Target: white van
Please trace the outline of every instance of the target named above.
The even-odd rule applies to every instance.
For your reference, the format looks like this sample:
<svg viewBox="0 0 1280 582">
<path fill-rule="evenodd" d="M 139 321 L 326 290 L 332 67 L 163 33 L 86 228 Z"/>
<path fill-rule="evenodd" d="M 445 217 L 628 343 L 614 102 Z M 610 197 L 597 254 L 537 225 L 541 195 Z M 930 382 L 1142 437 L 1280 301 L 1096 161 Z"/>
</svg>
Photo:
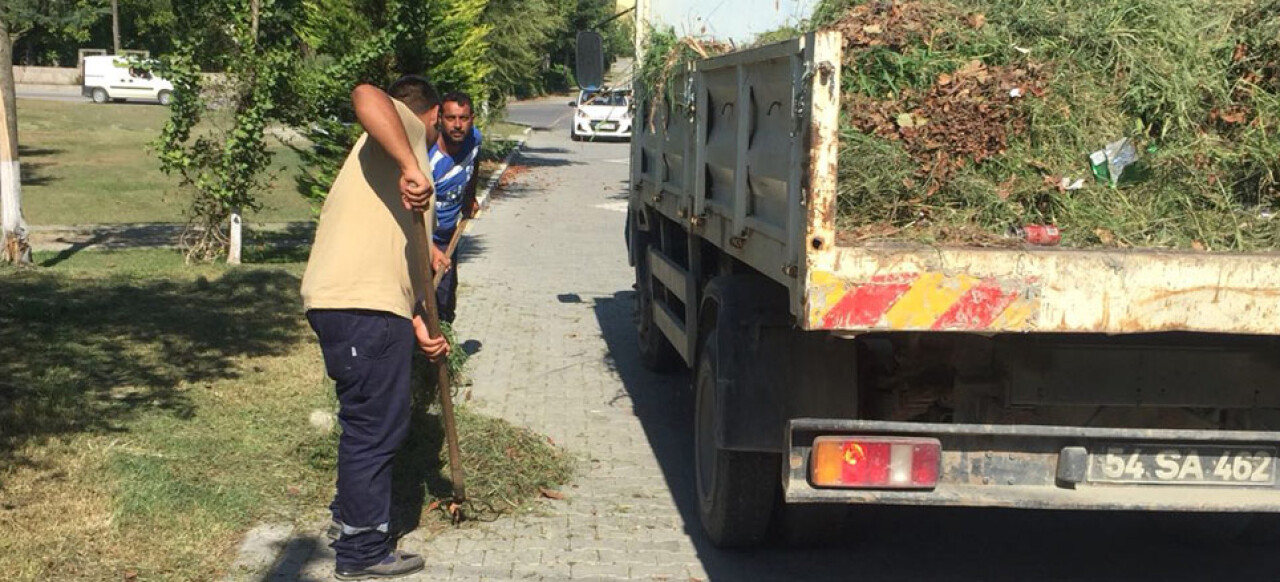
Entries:
<svg viewBox="0 0 1280 582">
<path fill-rule="evenodd" d="M 86 56 L 84 60 L 84 79 L 82 87 L 82 94 L 97 103 L 104 103 L 108 101 L 123 101 L 129 99 L 151 100 L 167 106 L 171 103 L 173 90 L 172 83 L 155 75 L 146 66 L 147 62 L 122 56 Z"/>
</svg>

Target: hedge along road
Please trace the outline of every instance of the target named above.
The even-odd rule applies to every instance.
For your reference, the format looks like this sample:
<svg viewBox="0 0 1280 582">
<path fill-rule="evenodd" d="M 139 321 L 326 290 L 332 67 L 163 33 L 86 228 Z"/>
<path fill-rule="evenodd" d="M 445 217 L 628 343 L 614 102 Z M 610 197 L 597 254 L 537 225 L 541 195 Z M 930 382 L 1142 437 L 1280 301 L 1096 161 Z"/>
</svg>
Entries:
<svg viewBox="0 0 1280 582">
<path fill-rule="evenodd" d="M 419 580 L 780 580 L 961 580 L 1202 580 L 1225 576 L 1233 580 L 1273 580 L 1280 569 L 1280 552 L 1211 541 L 1226 536 L 1227 525 L 1211 519 L 1192 520 L 1203 535 L 1179 540 L 1168 522 L 1132 514 L 878 508 L 856 515 L 830 547 L 804 550 L 720 551 L 709 544 L 698 521 L 692 464 L 692 405 L 687 374 L 660 376 L 640 367 L 633 325 L 633 273 L 627 262 L 623 237 L 628 158 L 628 144 L 570 142 L 566 115 L 553 127 L 533 130 L 502 191 L 494 194 L 489 211 L 472 225 L 462 250 L 458 337 L 481 345 L 468 364 L 472 383 L 469 405 L 546 435 L 581 459 L 578 475 L 561 500 L 542 499 L 530 514 L 452 530 L 429 539 L 419 532 L 404 539 L 401 547 L 426 554 L 428 567 Z M 332 555 L 322 545 L 303 563 L 280 579 L 323 580 L 332 576 Z M 545 116 L 566 105 L 546 99 Z M 517 109 L 508 119 L 528 121 Z"/>
</svg>

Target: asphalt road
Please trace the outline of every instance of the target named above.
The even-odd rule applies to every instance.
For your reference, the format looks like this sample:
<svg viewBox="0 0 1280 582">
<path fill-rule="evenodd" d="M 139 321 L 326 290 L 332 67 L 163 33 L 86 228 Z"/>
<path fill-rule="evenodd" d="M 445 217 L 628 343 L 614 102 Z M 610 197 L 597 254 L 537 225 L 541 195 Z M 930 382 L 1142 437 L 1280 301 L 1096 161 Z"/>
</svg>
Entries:
<svg viewBox="0 0 1280 582">
<path fill-rule="evenodd" d="M 531 126 L 535 131 L 564 129 L 567 133 L 569 126 L 568 121 L 575 110 L 567 105 L 574 98 L 568 94 L 559 96 L 551 96 L 533 100 L 509 103 L 506 112 L 506 120 L 513 123 Z"/>
<path fill-rule="evenodd" d="M 55 101 L 78 102 L 90 103 L 89 99 L 81 95 L 79 86 L 69 86 L 65 87 L 53 86 L 26 86 L 18 85 L 16 89 L 16 96 L 20 99 L 29 99 Z"/>
</svg>

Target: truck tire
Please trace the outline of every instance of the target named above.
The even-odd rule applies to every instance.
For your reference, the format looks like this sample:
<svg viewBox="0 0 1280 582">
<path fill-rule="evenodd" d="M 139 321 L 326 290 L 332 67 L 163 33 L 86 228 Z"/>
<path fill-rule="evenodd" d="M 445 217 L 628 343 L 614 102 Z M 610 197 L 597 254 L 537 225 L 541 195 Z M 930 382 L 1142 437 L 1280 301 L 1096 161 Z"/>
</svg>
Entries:
<svg viewBox="0 0 1280 582">
<path fill-rule="evenodd" d="M 92 89 L 91 97 L 94 103 L 103 104 L 110 100 L 109 96 L 106 90 L 100 87 Z"/>
<path fill-rule="evenodd" d="M 683 362 L 674 347 L 669 340 L 655 324 L 652 307 L 654 298 L 651 278 L 648 269 L 648 260 L 647 245 L 642 242 L 638 246 L 638 253 L 636 257 L 636 324 L 641 362 L 649 370 L 662 373 L 672 372 L 679 368 Z M 644 237 L 637 237 L 642 241 Z"/>
<path fill-rule="evenodd" d="M 723 548 L 756 546 L 765 541 L 768 535 L 774 507 L 778 495 L 781 458 L 776 454 L 725 450 L 717 446 L 715 434 L 716 410 L 718 335 L 714 328 L 709 330 L 699 356 L 695 379 L 695 466 L 700 518 L 705 531 L 713 545 Z"/>
</svg>

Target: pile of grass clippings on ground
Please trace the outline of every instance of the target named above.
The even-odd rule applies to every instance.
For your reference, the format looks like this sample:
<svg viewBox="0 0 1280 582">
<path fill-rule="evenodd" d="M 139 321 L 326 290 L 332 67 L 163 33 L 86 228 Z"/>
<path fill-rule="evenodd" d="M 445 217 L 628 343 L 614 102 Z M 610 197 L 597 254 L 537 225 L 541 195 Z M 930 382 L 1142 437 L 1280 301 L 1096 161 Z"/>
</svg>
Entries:
<svg viewBox="0 0 1280 582">
<path fill-rule="evenodd" d="M 486 416 L 470 409 L 466 404 L 470 396 L 465 370 L 468 357 L 451 325 L 442 322 L 443 330 L 454 348 L 448 359 L 467 503 L 460 508 L 462 520 L 490 521 L 526 508 L 530 501 L 557 490 L 572 478 L 574 459 L 546 437 L 500 419 Z M 410 434 L 396 460 L 393 492 L 397 495 L 396 510 L 406 513 L 393 517 L 393 522 L 413 527 L 429 516 L 428 529 L 437 530 L 460 518 L 453 508 L 454 488 L 438 393 L 437 370 L 423 358 L 415 358 L 413 406 Z"/>
<path fill-rule="evenodd" d="M 838 30 L 844 37 L 839 185 L 839 225 L 843 243 L 892 238 L 943 244 L 999 245 L 1011 242 L 1003 235 L 1012 225 L 1053 224 L 1061 228 L 1064 246 L 1185 248 L 1201 250 L 1267 250 L 1280 244 L 1280 221 L 1273 220 L 1280 197 L 1280 2 L 1249 0 L 1033 0 L 1012 4 L 973 0 L 881 2 L 824 1 L 816 11 L 813 26 Z M 1094 178 L 1089 155 L 1126 137 L 1139 158 L 1113 181 Z"/>
</svg>

